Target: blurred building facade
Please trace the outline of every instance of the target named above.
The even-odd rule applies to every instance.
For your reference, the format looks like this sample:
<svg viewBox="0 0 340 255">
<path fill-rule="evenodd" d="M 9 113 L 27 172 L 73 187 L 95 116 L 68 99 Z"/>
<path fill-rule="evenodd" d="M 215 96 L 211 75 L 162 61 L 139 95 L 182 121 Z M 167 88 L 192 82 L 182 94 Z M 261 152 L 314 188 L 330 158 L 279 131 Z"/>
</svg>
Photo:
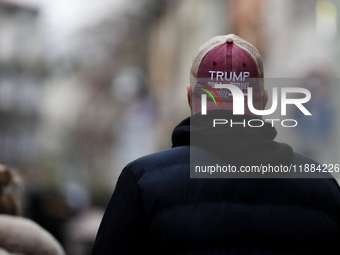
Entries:
<svg viewBox="0 0 340 255">
<path fill-rule="evenodd" d="M 0 7 L 0 161 L 12 165 L 20 167 L 27 178 L 34 179 L 38 174 L 37 170 L 40 153 L 39 131 L 41 118 L 40 111 L 40 104 L 43 87 L 48 71 L 45 67 L 41 50 L 41 40 L 38 29 L 38 9 L 4 2 L 0 2 Z"/>
</svg>

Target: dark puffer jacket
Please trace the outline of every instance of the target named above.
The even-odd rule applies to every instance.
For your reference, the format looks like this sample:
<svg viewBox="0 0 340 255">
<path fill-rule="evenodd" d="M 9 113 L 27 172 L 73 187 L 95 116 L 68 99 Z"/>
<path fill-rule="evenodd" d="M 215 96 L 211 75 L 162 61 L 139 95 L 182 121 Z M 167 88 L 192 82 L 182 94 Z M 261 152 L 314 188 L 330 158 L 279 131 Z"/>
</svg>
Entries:
<svg viewBox="0 0 340 255">
<path fill-rule="evenodd" d="M 133 254 L 332 254 L 338 252 L 340 241 L 340 190 L 335 180 L 331 178 L 287 179 L 191 179 L 189 170 L 190 158 L 190 151 L 203 156 L 213 152 L 213 148 L 205 148 L 204 143 L 189 147 L 189 117 L 176 127 L 173 134 L 173 148 L 141 158 L 127 165 L 120 177 L 99 229 L 92 255 Z M 236 163 L 251 164 L 258 161 L 300 164 L 318 162 L 295 152 L 287 145 L 274 142 L 276 131 L 267 125 L 261 128 L 248 130 L 247 128 L 224 128 L 218 136 L 219 142 L 225 144 L 229 159 Z M 191 129 L 202 137 L 209 132 L 209 128 L 204 127 L 204 119 L 202 128 Z M 192 122 L 201 121 L 202 117 L 195 115 L 190 118 Z M 209 118 L 215 118 L 213 113 Z M 233 151 L 229 148 L 238 148 Z"/>
</svg>

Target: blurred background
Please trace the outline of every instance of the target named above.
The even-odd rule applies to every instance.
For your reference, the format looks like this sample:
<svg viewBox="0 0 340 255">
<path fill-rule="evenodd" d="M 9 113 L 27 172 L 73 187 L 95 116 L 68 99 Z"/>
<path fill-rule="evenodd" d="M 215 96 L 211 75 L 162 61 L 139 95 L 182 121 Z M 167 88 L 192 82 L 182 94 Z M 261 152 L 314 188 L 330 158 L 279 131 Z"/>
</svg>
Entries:
<svg viewBox="0 0 340 255">
<path fill-rule="evenodd" d="M 303 118 L 298 128 L 279 130 L 278 141 L 289 143 L 298 151 L 313 157 L 324 163 L 337 164 L 340 153 L 338 128 L 340 124 L 340 92 L 336 81 L 340 70 L 340 33 L 338 33 L 340 1 L 319 0 L 162 0 L 9 0 L 0 2 L 0 162 L 15 167 L 25 180 L 25 200 L 24 215 L 34 220 L 52 233 L 71 255 L 85 255 L 89 253 L 104 210 L 114 189 L 117 178 L 126 164 L 140 156 L 171 147 L 171 132 L 176 125 L 190 114 L 186 96 L 191 59 L 197 48 L 213 36 L 234 33 L 255 45 L 264 57 L 265 78 L 298 78 L 301 83 L 296 87 L 306 87 L 312 90 L 312 95 L 318 95 L 308 108 L 316 117 L 307 121 Z"/>
</svg>

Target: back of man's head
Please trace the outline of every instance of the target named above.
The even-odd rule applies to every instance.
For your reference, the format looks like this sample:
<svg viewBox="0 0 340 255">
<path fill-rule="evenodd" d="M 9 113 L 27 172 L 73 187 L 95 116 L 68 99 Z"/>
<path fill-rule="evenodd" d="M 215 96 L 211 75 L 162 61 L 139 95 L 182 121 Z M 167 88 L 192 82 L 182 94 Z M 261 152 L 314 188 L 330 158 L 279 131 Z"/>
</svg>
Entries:
<svg viewBox="0 0 340 255">
<path fill-rule="evenodd" d="M 188 86 L 188 96 L 192 114 L 202 112 L 202 94 L 206 94 L 206 106 L 207 110 L 220 109 L 233 109 L 233 94 L 231 90 L 224 88 L 218 88 L 218 84 L 230 85 L 235 86 L 242 91 L 244 98 L 244 107 L 245 113 L 253 115 L 248 108 L 247 103 L 248 91 L 248 87 L 252 88 L 252 100 L 254 108 L 258 110 L 262 110 L 267 100 L 267 95 L 264 89 L 263 80 L 263 64 L 261 55 L 253 45 L 237 36 L 232 34 L 221 36 L 216 36 L 204 44 L 198 49 L 193 58 L 190 75 L 190 86 Z"/>
</svg>

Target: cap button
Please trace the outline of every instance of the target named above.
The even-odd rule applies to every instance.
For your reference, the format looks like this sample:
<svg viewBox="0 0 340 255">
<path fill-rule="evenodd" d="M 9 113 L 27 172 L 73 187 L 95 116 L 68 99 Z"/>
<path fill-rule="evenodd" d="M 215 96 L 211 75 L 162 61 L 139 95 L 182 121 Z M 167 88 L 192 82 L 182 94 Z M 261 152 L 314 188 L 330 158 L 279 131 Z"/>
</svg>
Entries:
<svg viewBox="0 0 340 255">
<path fill-rule="evenodd" d="M 234 42 L 232 38 L 228 38 L 226 42 L 229 44 L 233 44 L 233 42 Z"/>
</svg>

